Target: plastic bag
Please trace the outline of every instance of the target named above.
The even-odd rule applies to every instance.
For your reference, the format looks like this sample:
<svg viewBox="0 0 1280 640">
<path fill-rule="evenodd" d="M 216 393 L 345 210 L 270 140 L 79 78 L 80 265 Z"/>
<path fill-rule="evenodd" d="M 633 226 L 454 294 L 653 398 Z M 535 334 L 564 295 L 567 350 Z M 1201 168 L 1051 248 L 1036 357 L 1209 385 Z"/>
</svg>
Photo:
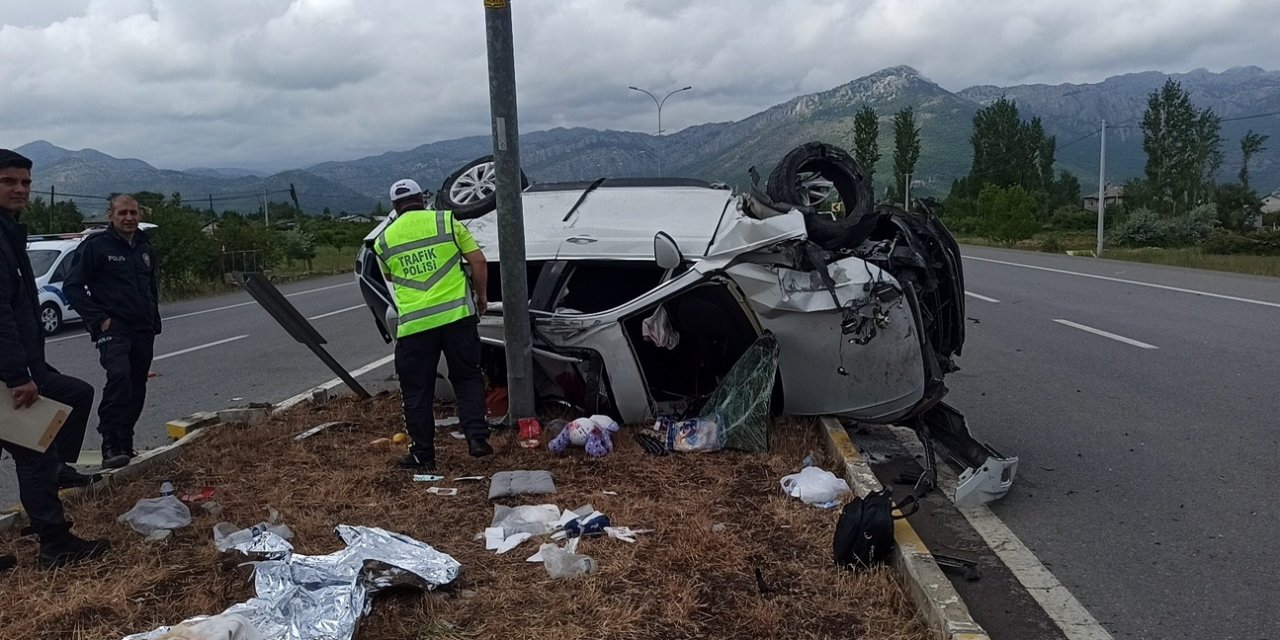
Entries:
<svg viewBox="0 0 1280 640">
<path fill-rule="evenodd" d="M 119 522 L 129 524 L 134 531 L 143 535 L 148 535 L 155 531 L 163 529 L 175 529 L 187 526 L 192 522 L 189 507 L 173 494 L 161 497 L 140 499 L 133 508 L 118 518 Z"/>
<path fill-rule="evenodd" d="M 845 480 L 836 476 L 830 472 L 819 468 L 810 466 L 804 468 L 800 473 L 784 476 L 780 483 L 784 492 L 793 497 L 801 499 L 805 503 L 824 508 L 831 508 L 838 505 L 841 498 L 851 492 L 851 488 Z"/>
<path fill-rule="evenodd" d="M 585 575 L 595 571 L 597 567 L 595 562 L 591 557 L 581 554 L 575 553 L 551 543 L 541 545 L 539 552 L 546 570 L 551 578 L 567 578 Z"/>
</svg>

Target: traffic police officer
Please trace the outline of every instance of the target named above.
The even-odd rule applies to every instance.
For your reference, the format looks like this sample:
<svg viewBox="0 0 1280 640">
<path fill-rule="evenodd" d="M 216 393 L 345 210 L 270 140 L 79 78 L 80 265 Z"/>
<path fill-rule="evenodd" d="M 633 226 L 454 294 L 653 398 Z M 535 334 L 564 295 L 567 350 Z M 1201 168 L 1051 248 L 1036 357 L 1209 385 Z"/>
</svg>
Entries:
<svg viewBox="0 0 1280 640">
<path fill-rule="evenodd" d="M 98 412 L 100 433 L 103 439 L 103 468 L 125 467 L 134 456 L 134 429 L 144 406 L 149 369 L 153 358 L 154 338 L 162 330 L 158 302 L 156 258 L 147 234 L 138 228 L 140 213 L 138 203 L 132 196 L 121 194 L 110 199 L 107 230 L 86 237 L 77 250 L 71 272 L 64 286 L 65 293 L 82 318 L 100 353 L 100 363 L 106 371 L 106 382 Z"/>
<path fill-rule="evenodd" d="M 83 381 L 59 373 L 45 361 L 44 339 L 39 318 L 38 294 L 27 250 L 27 228 L 20 221 L 21 212 L 29 203 L 32 161 L 15 152 L 0 148 L 0 377 L 13 397 L 1 399 L 19 410 L 30 406 L 42 396 L 70 405 L 72 409 L 53 444 L 43 453 L 1 440 L 0 447 L 14 458 L 20 501 L 40 542 L 39 559 L 41 565 L 48 568 L 98 556 L 108 551 L 111 544 L 106 540 L 83 540 L 71 533 L 58 493 L 59 485 L 68 486 L 67 475 L 80 476 L 64 462 L 77 458 L 93 400 L 93 388 Z M 15 561 L 12 555 L 0 554 L 0 569 L 11 568 Z"/>
<path fill-rule="evenodd" d="M 397 216 L 376 239 L 373 247 L 384 273 L 392 285 L 398 316 L 395 368 L 403 395 L 404 420 L 412 442 L 408 455 L 397 463 L 401 467 L 428 470 L 435 469 L 434 432 L 434 388 L 439 361 L 442 351 L 457 401 L 460 425 L 468 441 L 470 455 L 480 457 L 491 454 L 485 410 L 478 321 L 487 307 L 487 265 L 484 255 L 466 227 L 456 222 L 451 212 L 428 210 L 424 193 L 415 181 L 404 179 L 391 186 L 390 197 Z M 464 260 L 471 269 L 471 292 L 461 264 Z"/>
</svg>

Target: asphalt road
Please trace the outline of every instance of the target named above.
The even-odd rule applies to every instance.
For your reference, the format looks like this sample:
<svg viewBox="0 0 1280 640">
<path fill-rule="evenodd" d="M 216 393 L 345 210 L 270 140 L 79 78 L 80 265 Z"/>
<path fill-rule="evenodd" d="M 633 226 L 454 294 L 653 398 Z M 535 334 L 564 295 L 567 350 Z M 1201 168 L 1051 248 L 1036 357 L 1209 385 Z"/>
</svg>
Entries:
<svg viewBox="0 0 1280 640">
<path fill-rule="evenodd" d="M 976 437 L 1022 460 L 1013 491 L 992 508 L 1116 638 L 1279 638 L 1273 545 L 1280 520 L 1270 495 L 1278 483 L 1280 364 L 1280 280 L 1092 259 L 967 247 L 965 253 L 968 330 L 961 371 L 949 377 L 949 402 L 964 412 Z"/>
<path fill-rule="evenodd" d="M 157 339 L 146 406 L 137 428 L 135 446 L 142 450 L 168 443 L 165 422 L 204 410 L 215 410 L 255 402 L 279 402 L 336 377 L 304 346 L 296 342 L 245 292 L 162 305 L 163 331 Z M 351 274 L 285 284 L 279 288 L 327 340 L 326 350 L 351 371 L 391 354 L 392 347 L 382 341 Z M 47 359 L 59 370 L 92 383 L 96 387 L 95 406 L 100 397 L 105 375 L 99 364 L 97 352 L 81 325 L 72 322 L 60 333 L 47 339 Z M 0 465 L 0 507 L 18 503 L 12 461 L 7 455 Z M 82 462 L 100 462 L 100 439 L 96 431 L 96 407 L 86 437 Z M 366 374 L 366 378 L 385 378 L 393 372 L 389 363 Z"/>
</svg>

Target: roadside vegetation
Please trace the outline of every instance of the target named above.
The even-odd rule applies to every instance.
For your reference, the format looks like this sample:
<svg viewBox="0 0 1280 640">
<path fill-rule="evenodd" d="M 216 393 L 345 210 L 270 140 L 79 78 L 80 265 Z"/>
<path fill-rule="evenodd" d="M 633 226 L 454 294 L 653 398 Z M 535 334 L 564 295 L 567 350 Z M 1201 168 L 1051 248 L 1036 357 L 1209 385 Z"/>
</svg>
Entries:
<svg viewBox="0 0 1280 640">
<path fill-rule="evenodd" d="M 1151 94 L 1140 126 L 1147 160 L 1143 177 L 1106 187 L 1104 257 L 1116 259 L 1280 277 L 1280 215 L 1262 213 L 1262 198 L 1249 181 L 1250 162 L 1267 148 L 1268 136 L 1250 131 L 1238 141 L 1243 165 L 1232 181 L 1219 182 L 1222 160 L 1221 118 L 1209 109 L 1197 109 L 1178 82 L 1171 80 Z M 973 159 L 969 174 L 954 181 L 949 194 L 937 209 L 950 230 L 964 243 L 1051 252 L 1092 251 L 1096 246 L 1096 197 L 1086 211 L 1079 179 L 1067 171 L 1053 171 L 1058 141 L 1046 133 L 1038 117 L 1023 121 L 1014 100 L 1002 98 L 975 114 L 971 139 Z M 880 156 L 873 143 L 877 126 L 874 112 L 867 108 L 858 114 L 852 134 L 856 157 L 874 162 Z M 895 188 L 890 190 L 889 202 L 901 202 L 902 171 L 895 170 Z"/>
<path fill-rule="evenodd" d="M 144 209 L 143 221 L 158 225 L 151 233 L 159 263 L 161 298 L 171 300 L 210 294 L 232 289 L 231 274 L 237 271 L 262 271 L 278 282 L 348 272 L 353 268 L 356 253 L 362 239 L 377 224 L 371 219 L 354 222 L 340 220 L 327 210 L 318 215 L 308 214 L 287 203 L 268 203 L 270 226 L 260 208 L 255 214 L 244 215 L 234 211 L 224 211 L 220 215 L 185 203 L 180 194 L 165 195 L 149 192 L 134 194 Z M 82 212 L 73 201 L 61 201 L 52 205 L 37 197 L 23 215 L 32 233 L 63 233 L 83 231 L 86 216 L 101 217 L 102 211 Z"/>
</svg>

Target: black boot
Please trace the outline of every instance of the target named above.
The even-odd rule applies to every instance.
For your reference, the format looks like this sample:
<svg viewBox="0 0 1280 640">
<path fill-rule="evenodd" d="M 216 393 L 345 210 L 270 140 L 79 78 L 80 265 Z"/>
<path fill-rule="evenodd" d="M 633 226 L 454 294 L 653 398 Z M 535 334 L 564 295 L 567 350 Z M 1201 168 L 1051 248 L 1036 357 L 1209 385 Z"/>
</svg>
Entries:
<svg viewBox="0 0 1280 640">
<path fill-rule="evenodd" d="M 468 438 L 468 449 L 470 456 L 478 458 L 488 456 L 494 453 L 492 446 L 488 442 L 487 438 Z"/>
<path fill-rule="evenodd" d="M 107 469 L 118 469 L 127 466 L 134 454 L 126 447 L 114 440 L 104 440 L 102 451 L 102 468 Z"/>
<path fill-rule="evenodd" d="M 14 569 L 17 565 L 17 558 L 12 554 L 0 554 L 0 572 L 6 572 Z"/>
<path fill-rule="evenodd" d="M 69 526 L 64 526 L 58 531 L 46 535 L 42 534 L 40 538 L 39 565 L 45 569 L 51 569 L 82 561 L 100 557 L 109 551 L 111 547 L 110 541 L 105 539 L 84 540 L 69 532 Z"/>
<path fill-rule="evenodd" d="M 427 471 L 436 471 L 436 466 L 434 452 L 429 452 L 421 451 L 415 452 L 411 450 L 407 455 L 396 462 L 396 466 L 400 468 Z"/>
<path fill-rule="evenodd" d="M 58 485 L 59 489 L 88 486 L 97 481 L 101 477 L 98 475 L 87 475 L 81 473 L 69 465 L 63 464 L 58 473 Z"/>
</svg>

